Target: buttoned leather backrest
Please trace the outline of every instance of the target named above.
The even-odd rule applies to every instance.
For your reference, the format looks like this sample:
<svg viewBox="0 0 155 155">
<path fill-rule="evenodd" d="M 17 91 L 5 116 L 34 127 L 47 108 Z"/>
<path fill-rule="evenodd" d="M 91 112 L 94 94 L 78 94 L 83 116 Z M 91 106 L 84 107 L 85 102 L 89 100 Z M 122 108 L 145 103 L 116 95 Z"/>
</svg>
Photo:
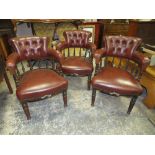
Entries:
<svg viewBox="0 0 155 155">
<path fill-rule="evenodd" d="M 139 46 L 141 42 L 141 39 L 140 38 L 124 36 L 105 36 L 105 43 L 106 55 L 111 56 L 115 56 L 127 58 L 131 58 L 133 53 L 134 53 Z"/>
<path fill-rule="evenodd" d="M 64 31 L 63 35 L 64 35 L 66 41 L 69 47 L 86 47 L 87 43 L 88 45 L 89 39 L 92 35 L 91 32 L 80 30 L 74 30 L 72 31 Z"/>
<path fill-rule="evenodd" d="M 20 59 L 23 60 L 37 59 L 41 59 L 45 57 L 47 57 L 48 51 L 47 52 L 48 44 L 49 40 L 48 37 L 27 37 L 23 38 L 23 37 L 21 38 L 13 38 L 9 41 L 11 41 L 11 44 L 14 48 L 16 52 L 20 55 Z"/>
</svg>

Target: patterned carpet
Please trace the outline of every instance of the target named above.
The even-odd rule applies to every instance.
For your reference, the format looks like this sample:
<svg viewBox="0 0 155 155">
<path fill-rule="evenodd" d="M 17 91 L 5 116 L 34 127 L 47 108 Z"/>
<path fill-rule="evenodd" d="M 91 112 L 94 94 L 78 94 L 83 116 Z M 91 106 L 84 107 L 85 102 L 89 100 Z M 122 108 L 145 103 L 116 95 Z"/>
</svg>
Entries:
<svg viewBox="0 0 155 155">
<path fill-rule="evenodd" d="M 127 116 L 126 112 L 129 104 L 130 98 L 122 97 L 116 97 L 103 94 L 104 93 L 97 92 L 97 95 L 95 107 L 90 107 L 91 97 L 91 91 L 86 91 L 87 85 L 86 78 L 70 77 L 65 77 L 69 80 L 68 99 L 68 107 L 64 109 L 63 105 L 62 96 L 61 94 L 48 99 L 37 102 L 29 103 L 30 110 L 31 116 L 31 120 L 27 121 L 22 109 L 16 97 L 15 93 L 12 95 L 9 94 L 5 82 L 0 83 L 0 134 L 27 135 L 38 135 L 42 134 L 46 135 L 50 134 L 52 135 L 56 134 L 60 135 L 65 134 L 75 134 L 82 135 L 80 134 L 95 135 L 106 135 L 117 134 L 121 135 L 128 134 L 138 135 L 151 134 L 155 135 L 155 127 L 148 119 L 150 116 L 155 118 L 155 110 L 149 110 L 142 104 L 142 100 L 145 94 L 141 95 L 138 100 L 131 114 Z M 11 81 L 13 82 L 12 78 L 10 77 Z"/>
</svg>

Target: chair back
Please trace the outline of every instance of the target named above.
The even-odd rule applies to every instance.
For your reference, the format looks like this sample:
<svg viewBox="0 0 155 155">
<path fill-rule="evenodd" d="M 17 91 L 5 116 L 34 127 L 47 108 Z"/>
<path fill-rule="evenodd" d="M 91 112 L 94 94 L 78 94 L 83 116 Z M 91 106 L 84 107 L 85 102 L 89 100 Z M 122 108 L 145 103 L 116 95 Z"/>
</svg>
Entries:
<svg viewBox="0 0 155 155">
<path fill-rule="evenodd" d="M 64 31 L 63 35 L 64 35 L 65 40 L 67 43 L 69 47 L 78 47 L 85 48 L 88 43 L 91 36 L 92 36 L 91 32 L 80 30 L 72 30 L 68 31 Z"/>
<path fill-rule="evenodd" d="M 16 64 L 16 72 L 14 73 L 14 77 L 16 85 L 17 86 L 18 86 L 20 79 L 26 72 L 36 69 L 44 68 L 49 69 L 56 70 L 56 65 L 57 65 L 54 61 L 54 60 L 50 55 L 49 49 L 48 48 L 49 38 L 47 37 L 24 37 L 20 38 L 12 38 L 10 41 L 11 44 L 15 51 L 16 52 L 18 53 L 20 61 Z"/>
<path fill-rule="evenodd" d="M 105 39 L 105 44 L 106 54 L 107 56 L 111 56 L 122 57 L 130 59 L 132 56 L 132 55 L 137 49 L 141 43 L 143 41 L 139 38 L 126 36 L 105 36 L 104 41 Z"/>
<path fill-rule="evenodd" d="M 23 60 L 30 60 L 35 59 L 33 60 L 40 59 L 47 57 L 48 53 L 47 47 L 48 49 L 48 44 L 49 40 L 48 37 L 23 37 L 21 38 L 12 38 L 10 41 L 11 44 L 16 52 L 20 55 L 20 59 Z"/>
<path fill-rule="evenodd" d="M 141 69 L 141 65 L 134 57 L 134 52 L 135 54 L 142 41 L 141 38 L 126 36 L 115 36 L 111 35 L 109 36 L 105 36 L 104 41 L 105 39 L 105 50 L 106 52 L 103 59 L 100 64 L 100 68 L 108 66 L 119 68 L 123 69 L 129 72 L 137 79 L 139 79 L 141 75 L 142 71 Z M 96 69 L 96 73 L 97 71 L 99 69 Z"/>
</svg>

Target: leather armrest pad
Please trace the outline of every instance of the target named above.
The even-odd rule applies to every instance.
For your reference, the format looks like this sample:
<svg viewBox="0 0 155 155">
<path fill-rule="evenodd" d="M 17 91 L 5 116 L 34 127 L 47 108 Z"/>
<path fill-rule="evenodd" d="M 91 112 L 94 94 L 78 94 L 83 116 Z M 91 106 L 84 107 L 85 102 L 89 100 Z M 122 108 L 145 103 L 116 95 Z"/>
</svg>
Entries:
<svg viewBox="0 0 155 155">
<path fill-rule="evenodd" d="M 150 59 L 142 54 L 143 53 L 137 52 L 136 51 L 133 55 L 133 59 L 138 62 L 141 66 L 143 71 L 147 68 L 146 67 L 150 64 Z"/>
<path fill-rule="evenodd" d="M 94 59 L 95 58 L 97 65 L 101 60 L 101 59 L 106 53 L 105 49 L 103 48 L 96 50 L 93 54 Z"/>
<path fill-rule="evenodd" d="M 49 49 L 48 50 L 49 55 L 53 57 L 60 63 L 61 63 L 64 58 L 63 54 L 58 50 L 52 49 L 53 48 Z"/>
<path fill-rule="evenodd" d="M 18 53 L 14 52 L 8 56 L 6 63 L 7 69 L 11 72 L 9 73 L 14 74 L 15 72 L 17 63 L 20 61 L 20 57 L 19 57 Z"/>
<path fill-rule="evenodd" d="M 61 51 L 66 48 L 68 47 L 68 46 L 67 42 L 63 41 L 59 42 L 56 46 L 56 49 L 60 51 Z"/>
</svg>

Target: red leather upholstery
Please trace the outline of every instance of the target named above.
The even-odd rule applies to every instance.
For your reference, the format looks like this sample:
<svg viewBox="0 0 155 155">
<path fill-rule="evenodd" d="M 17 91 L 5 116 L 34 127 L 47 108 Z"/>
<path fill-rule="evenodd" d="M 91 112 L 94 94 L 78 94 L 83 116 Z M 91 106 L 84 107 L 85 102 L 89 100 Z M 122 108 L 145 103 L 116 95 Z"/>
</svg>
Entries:
<svg viewBox="0 0 155 155">
<path fill-rule="evenodd" d="M 137 49 L 140 45 L 142 41 L 140 38 L 125 36 L 105 36 L 104 40 L 105 42 L 105 48 L 100 49 L 95 51 L 93 55 L 95 59 L 96 65 L 96 75 L 93 77 L 92 82 L 93 93 L 92 94 L 92 106 L 94 105 L 96 93 L 96 90 L 99 90 L 105 93 L 116 95 L 123 95 L 132 96 L 132 97 L 128 110 L 128 114 L 130 113 L 133 107 L 138 96 L 142 93 L 143 89 L 138 80 L 141 76 L 143 72 L 146 68 L 150 62 L 149 59 L 140 54 L 136 51 Z M 122 66 L 122 59 L 127 61 L 124 61 L 124 66 Z M 138 64 L 133 68 L 132 64 Z M 109 56 L 111 59 L 112 57 L 111 61 L 108 61 Z M 118 64 L 115 62 L 117 56 L 117 58 Z M 105 65 L 101 67 L 101 64 Z M 104 63 L 101 62 L 104 60 Z M 105 59 L 101 58 L 105 57 Z M 138 74 L 136 73 L 139 72 Z M 135 73 L 137 74 L 132 74 Z"/>
<path fill-rule="evenodd" d="M 75 31 L 71 30 L 73 31 L 65 31 L 63 34 L 67 43 L 69 46 L 70 47 L 87 47 L 85 46 L 89 43 L 89 39 L 91 36 L 92 35 L 91 32 L 85 31 L 73 30 Z"/>
<path fill-rule="evenodd" d="M 72 55 L 68 54 L 65 58 L 65 55 L 61 60 L 61 71 L 65 74 L 77 75 L 82 76 L 88 76 L 88 89 L 90 89 L 90 83 L 91 75 L 93 71 L 93 66 L 92 62 L 93 56 L 92 56 L 96 48 L 95 44 L 89 42 L 90 37 L 92 36 L 91 32 L 80 30 L 69 30 L 71 31 L 66 31 L 63 33 L 65 40 L 65 41 L 59 43 L 56 47 L 58 51 L 60 51 L 61 55 L 63 52 L 63 51 L 68 49 L 68 53 L 70 48 L 74 48 L 75 53 L 82 49 L 83 49 L 88 52 L 89 50 L 89 55 L 88 57 L 80 55 L 80 53 L 78 57 L 76 54 Z M 78 48 L 80 49 L 77 49 Z M 76 49 L 78 50 L 75 50 Z"/>
<path fill-rule="evenodd" d="M 39 59 L 47 57 L 48 53 L 48 49 L 47 46 L 49 42 L 49 39 L 46 37 L 26 37 L 24 38 L 15 38 L 11 39 L 11 42 L 13 46 L 14 47 L 16 52 L 20 55 L 20 59 L 23 60 L 28 60 L 33 58 L 34 59 Z"/>
<path fill-rule="evenodd" d="M 67 89 L 68 83 L 68 81 L 63 78 L 53 71 L 48 69 L 37 69 L 25 73 L 23 77 L 22 77 L 20 81 L 19 86 L 16 91 L 18 99 L 21 100 L 33 99 L 40 98 L 46 95 L 50 95 L 61 92 L 66 89 Z"/>
<path fill-rule="evenodd" d="M 16 52 L 14 52 L 8 56 L 7 63 L 7 67 L 12 74 L 14 75 L 15 82 L 17 87 L 16 94 L 17 96 L 20 101 L 24 111 L 27 117 L 27 119 L 30 119 L 30 115 L 29 110 L 27 103 L 29 101 L 36 100 L 45 96 L 56 94 L 61 92 L 63 94 L 64 106 L 67 106 L 67 88 L 68 84 L 67 80 L 66 80 L 55 72 L 50 69 L 45 68 L 41 70 L 39 66 L 38 65 L 38 69 L 32 70 L 33 68 L 31 64 L 30 63 L 31 60 L 35 61 L 39 60 L 39 64 L 41 59 L 42 60 L 48 59 L 52 60 L 54 59 L 59 62 L 60 62 L 64 59 L 60 52 L 53 49 L 49 49 L 48 46 L 49 41 L 48 37 L 26 37 L 24 38 L 12 38 L 10 42 L 13 47 L 15 51 Z M 26 72 L 25 71 L 24 66 L 22 62 L 22 61 L 26 62 L 24 61 L 28 60 L 29 64 L 27 67 L 29 66 L 30 70 Z M 19 64 L 20 61 L 22 65 L 21 69 L 17 69 L 17 64 Z M 25 73 L 20 74 L 21 70 Z M 47 63 L 46 66 L 47 68 Z"/>
<path fill-rule="evenodd" d="M 95 88 L 102 91 L 104 90 L 105 93 L 117 93 L 123 95 L 140 95 L 142 93 L 143 89 L 141 85 L 139 83 L 130 73 L 118 68 L 108 67 L 104 68 L 103 69 L 103 70 L 98 73 L 92 80 L 93 89 L 94 88 Z"/>
<path fill-rule="evenodd" d="M 63 62 L 61 68 L 62 66 L 62 69 L 63 73 L 68 74 L 73 74 L 86 76 L 92 73 L 93 69 L 93 65 L 87 60 L 83 59 L 85 58 L 79 57 L 70 57 L 66 58 Z"/>
<path fill-rule="evenodd" d="M 105 43 L 106 55 L 111 56 L 116 56 L 120 57 L 131 58 L 132 56 L 132 55 L 140 44 L 142 40 L 139 38 L 124 36 L 105 36 Z"/>
</svg>

